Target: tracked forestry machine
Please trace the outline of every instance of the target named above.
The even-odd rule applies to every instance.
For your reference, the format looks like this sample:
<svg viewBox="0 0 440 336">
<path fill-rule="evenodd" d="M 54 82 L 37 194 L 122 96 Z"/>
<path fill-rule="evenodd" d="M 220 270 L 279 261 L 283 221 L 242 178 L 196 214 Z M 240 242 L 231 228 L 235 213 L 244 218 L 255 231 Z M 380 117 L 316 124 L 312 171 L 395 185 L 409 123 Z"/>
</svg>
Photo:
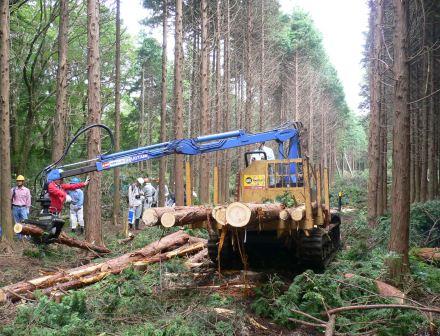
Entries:
<svg viewBox="0 0 440 336">
<path fill-rule="evenodd" d="M 327 169 L 312 165 L 307 158 L 301 156 L 300 138 L 301 124 L 294 122 L 272 130 L 256 133 L 249 133 L 243 130 L 239 130 L 187 139 L 179 139 L 120 152 L 102 154 L 95 159 L 62 166 L 60 164 L 78 137 L 92 128 L 99 127 L 105 130 L 113 143 L 113 135 L 107 126 L 97 124 L 88 126 L 78 132 L 69 144 L 61 159 L 42 170 L 40 181 L 42 189 L 40 200 L 43 209 L 39 218 L 29 221 L 49 231 L 49 243 L 60 234 L 63 222 L 50 213 L 50 203 L 47 198 L 47 176 L 56 169 L 62 178 L 112 169 L 116 167 L 162 157 L 173 154 L 195 155 L 241 147 L 267 143 L 277 143 L 278 160 L 268 156 L 266 151 L 261 149 L 244 152 L 245 167 L 238 175 L 237 201 L 228 205 L 216 205 L 212 210 L 212 217 L 200 225 L 209 231 L 208 251 L 210 258 L 219 264 L 228 265 L 239 259 L 246 264 L 248 259 L 259 260 L 262 254 L 274 262 L 283 256 L 312 268 L 322 268 L 330 261 L 340 245 L 340 219 L 338 214 L 329 208 L 329 178 Z M 276 201 L 288 197 L 291 203 L 287 206 Z"/>
</svg>

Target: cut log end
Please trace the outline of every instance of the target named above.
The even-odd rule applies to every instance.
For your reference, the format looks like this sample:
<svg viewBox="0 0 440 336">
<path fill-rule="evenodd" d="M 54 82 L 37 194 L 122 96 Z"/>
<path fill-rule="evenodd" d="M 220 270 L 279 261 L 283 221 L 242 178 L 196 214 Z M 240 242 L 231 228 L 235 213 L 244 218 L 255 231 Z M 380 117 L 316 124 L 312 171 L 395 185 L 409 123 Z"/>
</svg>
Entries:
<svg viewBox="0 0 440 336">
<path fill-rule="evenodd" d="M 290 213 L 292 220 L 297 221 L 301 221 L 305 216 L 305 206 L 299 206 L 291 211 Z"/>
<path fill-rule="evenodd" d="M 164 227 L 169 228 L 174 226 L 176 222 L 176 219 L 174 214 L 172 213 L 165 213 L 161 218 L 161 223 Z"/>
<path fill-rule="evenodd" d="M 155 210 L 153 209 L 147 209 L 143 212 L 142 219 L 146 226 L 152 226 L 158 223 L 159 219 Z"/>
<path fill-rule="evenodd" d="M 239 202 L 234 202 L 227 207 L 226 212 L 226 222 L 230 225 L 234 227 L 243 227 L 247 225 L 250 221 L 251 216 L 252 212 L 250 208 L 244 204 Z"/>
<path fill-rule="evenodd" d="M 290 215 L 288 211 L 285 209 L 286 210 L 282 210 L 279 215 L 279 218 L 284 221 L 286 221 L 290 219 Z"/>
<path fill-rule="evenodd" d="M 213 209 L 212 214 L 213 218 L 215 219 L 218 224 L 222 225 L 226 225 L 226 208 L 223 206 L 218 206 Z"/>
<path fill-rule="evenodd" d="M 18 234 L 22 232 L 23 228 L 23 225 L 19 223 L 16 223 L 14 226 L 14 233 Z"/>
</svg>

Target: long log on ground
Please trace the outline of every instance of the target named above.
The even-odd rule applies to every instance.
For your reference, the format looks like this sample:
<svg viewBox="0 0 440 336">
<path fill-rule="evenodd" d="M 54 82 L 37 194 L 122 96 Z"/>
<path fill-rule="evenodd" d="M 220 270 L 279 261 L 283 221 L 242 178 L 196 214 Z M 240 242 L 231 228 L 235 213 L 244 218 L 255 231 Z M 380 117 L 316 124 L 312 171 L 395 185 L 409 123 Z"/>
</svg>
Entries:
<svg viewBox="0 0 440 336">
<path fill-rule="evenodd" d="M 144 270 L 151 264 L 168 260 L 174 257 L 182 256 L 198 252 L 206 246 L 202 243 L 196 243 L 188 246 L 182 246 L 172 251 L 144 258 L 119 269 L 108 270 L 94 273 L 84 277 L 74 279 L 64 283 L 58 283 L 53 286 L 43 289 L 41 293 L 48 296 L 53 293 L 62 292 L 69 290 L 82 288 L 100 281 L 109 275 L 119 273 L 124 269 L 130 266 L 140 271 Z M 35 294 L 30 293 L 25 296 L 26 299 L 33 299 Z"/>
<path fill-rule="evenodd" d="M 67 235 L 63 231 L 55 241 L 56 243 L 78 248 L 103 254 L 112 252 L 104 246 L 95 245 L 85 241 L 76 239 Z M 14 232 L 18 234 L 29 235 L 35 237 L 41 237 L 44 233 L 43 229 L 34 225 L 28 224 L 18 223 L 14 225 Z"/>
<path fill-rule="evenodd" d="M 168 212 L 163 214 L 160 220 L 162 226 L 169 228 L 175 226 L 182 226 L 190 224 L 199 224 L 205 221 L 209 220 L 213 220 L 211 216 L 212 209 L 201 206 L 199 207 L 193 207 L 185 209 L 181 209 L 174 212 Z"/>
<path fill-rule="evenodd" d="M 59 286 L 60 290 L 67 288 L 74 288 L 81 283 L 86 284 L 96 282 L 92 279 L 98 279 L 100 273 L 116 274 L 129 267 L 136 262 L 163 252 L 177 246 L 181 246 L 187 243 L 190 238 L 190 236 L 182 231 L 177 231 L 136 251 L 99 263 L 90 264 L 65 271 L 61 271 L 54 274 L 6 286 L 0 289 L 0 303 L 8 301 L 14 302 L 19 300 L 23 297 L 32 298 L 35 290 L 39 289 L 43 290 L 50 287 Z"/>
<path fill-rule="evenodd" d="M 170 212 L 173 212 L 188 209 L 193 207 L 183 206 L 178 206 L 176 207 L 163 207 L 149 208 L 144 210 L 142 217 L 142 219 L 146 226 L 153 226 L 158 225 L 160 224 L 160 220 L 163 214 Z"/>
<path fill-rule="evenodd" d="M 256 224 L 270 221 L 279 219 L 280 212 L 284 208 L 282 204 L 260 204 L 235 202 L 229 205 L 226 210 L 226 223 L 234 227 L 243 227 L 252 224 Z"/>
<path fill-rule="evenodd" d="M 416 253 L 417 256 L 425 261 L 430 262 L 436 262 L 440 261 L 440 248 L 420 248 Z"/>
</svg>

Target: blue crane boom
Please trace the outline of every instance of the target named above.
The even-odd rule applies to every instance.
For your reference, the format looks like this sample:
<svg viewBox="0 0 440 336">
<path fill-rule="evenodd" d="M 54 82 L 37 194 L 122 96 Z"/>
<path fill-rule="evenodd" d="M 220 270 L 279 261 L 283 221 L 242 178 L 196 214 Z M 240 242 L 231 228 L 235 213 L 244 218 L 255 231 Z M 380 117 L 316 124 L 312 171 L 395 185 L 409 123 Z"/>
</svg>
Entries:
<svg viewBox="0 0 440 336">
<path fill-rule="evenodd" d="M 290 125 L 258 133 L 249 133 L 244 130 L 238 130 L 186 139 L 179 139 L 123 151 L 98 156 L 96 159 L 58 167 L 57 169 L 62 168 L 61 177 L 66 177 L 78 175 L 94 171 L 102 171 L 125 165 L 163 157 L 172 154 L 196 155 L 235 148 L 270 141 L 276 141 L 278 145 L 278 159 L 294 159 L 300 157 L 299 127 L 299 123 L 292 123 Z M 75 166 L 77 168 L 66 169 Z M 51 170 L 56 167 L 50 166 Z"/>
</svg>

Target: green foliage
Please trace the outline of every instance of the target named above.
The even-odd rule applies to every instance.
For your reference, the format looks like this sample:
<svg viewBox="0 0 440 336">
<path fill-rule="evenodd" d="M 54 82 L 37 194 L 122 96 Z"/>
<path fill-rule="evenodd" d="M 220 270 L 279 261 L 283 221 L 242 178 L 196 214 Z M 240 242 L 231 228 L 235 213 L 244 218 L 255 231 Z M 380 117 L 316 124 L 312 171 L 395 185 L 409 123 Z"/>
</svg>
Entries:
<svg viewBox="0 0 440 336">
<path fill-rule="evenodd" d="M 295 323 L 288 321 L 289 317 L 306 320 L 303 316 L 293 313 L 290 309 L 301 310 L 318 318 L 323 319 L 322 313 L 329 307 L 333 308 L 351 305 L 394 303 L 391 299 L 379 297 L 374 280 L 383 278 L 386 274 L 384 263 L 387 253 L 390 225 L 389 217 L 384 217 L 379 220 L 377 227 L 372 228 L 367 225 L 366 212 L 362 210 L 355 213 L 352 220 L 346 227 L 343 233 L 345 240 L 345 249 L 338 254 L 337 260 L 331 263 L 323 274 L 316 274 L 311 271 L 307 271 L 296 277 L 288 289 L 284 292 L 282 282 L 274 281 L 279 285 L 275 286 L 270 281 L 256 290 L 256 297 L 251 307 L 256 314 L 273 319 L 278 323 L 291 328 L 295 327 Z M 424 316 L 417 311 L 411 310 L 381 309 L 383 310 L 353 311 L 338 315 L 336 323 L 336 330 L 341 333 L 354 334 L 362 332 L 376 330 L 376 335 L 409 335 L 426 327 L 428 322 Z M 440 270 L 434 265 L 427 264 L 419 260 L 414 254 L 411 258 L 411 280 L 405 284 L 405 290 L 410 292 L 409 297 L 413 297 L 422 302 L 420 298 L 426 295 L 438 295 L 440 291 Z M 430 218 L 435 218 L 439 206 L 438 201 L 412 205 L 411 209 L 412 245 L 416 244 L 426 239 L 426 234 L 421 238 L 416 233 L 420 231 L 419 227 L 427 228 L 426 223 Z"/>
<path fill-rule="evenodd" d="M 0 327 L 0 335 L 28 335 L 28 334 L 41 336 L 56 335 L 93 335 L 93 324 L 88 318 L 88 313 L 85 292 L 79 291 L 63 298 L 61 303 L 58 304 L 44 296 L 40 297 L 38 301 L 35 305 L 27 305 L 20 307 L 14 325 L 10 326 Z"/>
<path fill-rule="evenodd" d="M 275 199 L 275 201 L 282 204 L 286 207 L 290 208 L 291 207 L 297 206 L 297 202 L 294 195 L 291 193 L 287 191 L 285 191 L 282 195 L 278 195 Z"/>
<path fill-rule="evenodd" d="M 335 269 L 331 269 L 322 274 L 316 274 L 311 271 L 307 271 L 297 276 L 287 290 L 282 294 L 275 298 L 263 289 L 257 292 L 257 298 L 252 306 L 257 314 L 274 319 L 277 323 L 291 328 L 296 327 L 294 323 L 289 321 L 289 317 L 303 320 L 307 320 L 304 316 L 292 312 L 291 309 L 303 311 L 322 320 L 322 313 L 330 307 L 338 307 L 350 305 L 357 305 L 378 303 L 391 303 L 390 299 L 386 299 L 376 295 L 377 291 L 374 281 L 370 278 L 357 275 L 350 278 L 343 277 L 343 273 L 335 273 Z M 336 330 L 342 333 L 353 334 L 364 331 L 376 330 L 378 335 L 407 335 L 417 331 L 421 324 L 426 323 L 424 317 L 417 312 L 391 309 L 383 309 L 359 312 L 354 311 L 339 315 L 336 321 Z M 377 321 L 374 323 L 365 323 L 370 321 Z"/>
<path fill-rule="evenodd" d="M 411 214 L 410 218 L 411 226 L 411 239 L 414 244 L 418 246 L 436 247 L 440 245 L 440 200 L 434 200 L 424 203 L 416 203 L 411 206 Z"/>
<path fill-rule="evenodd" d="M 234 298 L 222 295 L 219 293 L 212 293 L 208 298 L 207 305 L 213 307 L 227 307 L 231 305 L 233 303 L 234 299 Z"/>
<path fill-rule="evenodd" d="M 360 172 L 355 172 L 353 177 L 344 176 L 344 178 L 337 176 L 334 184 L 331 188 L 330 195 L 330 199 L 332 207 L 337 207 L 338 201 L 338 194 L 341 190 L 344 194 L 343 201 L 343 205 L 349 205 L 358 208 L 362 207 L 366 205 L 367 195 L 368 171 L 362 171 Z"/>
</svg>

